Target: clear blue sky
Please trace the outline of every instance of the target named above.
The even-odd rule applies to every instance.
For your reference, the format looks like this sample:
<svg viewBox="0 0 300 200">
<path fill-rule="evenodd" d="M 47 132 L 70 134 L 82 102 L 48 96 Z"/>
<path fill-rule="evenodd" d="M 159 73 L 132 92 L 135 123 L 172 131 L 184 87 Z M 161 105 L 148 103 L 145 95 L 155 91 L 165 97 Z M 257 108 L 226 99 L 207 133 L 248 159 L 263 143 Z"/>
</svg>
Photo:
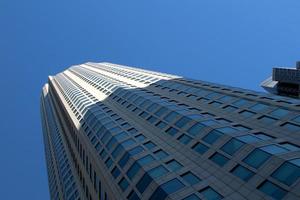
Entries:
<svg viewBox="0 0 300 200">
<path fill-rule="evenodd" d="M 45 200 L 49 199 L 39 110 L 39 97 L 42 86 L 47 80 L 47 76 L 61 71 L 70 65 L 91 61 L 104 61 L 142 67 L 149 69 L 256 90 L 261 90 L 258 84 L 270 74 L 272 66 L 293 66 L 296 60 L 300 60 L 300 29 L 299 0 L 280 1 L 270 0 L 226 0 L 127 0 L 24 0 L 0 0 L 0 40 L 1 94 L 0 181 L 0 193 L 2 199 L 14 199 Z"/>
</svg>

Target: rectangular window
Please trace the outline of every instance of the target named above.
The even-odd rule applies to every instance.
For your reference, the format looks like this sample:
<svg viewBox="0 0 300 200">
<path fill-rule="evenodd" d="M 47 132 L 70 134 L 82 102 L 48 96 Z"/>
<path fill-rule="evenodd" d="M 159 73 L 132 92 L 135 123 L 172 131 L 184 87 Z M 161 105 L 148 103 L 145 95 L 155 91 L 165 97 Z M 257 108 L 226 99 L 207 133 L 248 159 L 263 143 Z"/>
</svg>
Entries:
<svg viewBox="0 0 300 200">
<path fill-rule="evenodd" d="M 176 112 L 173 111 L 171 112 L 165 117 L 164 116 L 164 120 L 170 123 L 176 119 L 176 118 L 179 114 Z"/>
<path fill-rule="evenodd" d="M 147 155 L 144 157 L 139 159 L 138 162 L 139 164 L 143 166 L 148 164 L 154 161 L 155 160 L 153 156 L 151 155 Z"/>
<path fill-rule="evenodd" d="M 269 109 L 267 108 L 271 107 L 265 104 L 258 103 L 253 106 L 249 108 L 253 111 L 255 111 L 260 112 Z"/>
<path fill-rule="evenodd" d="M 199 191 L 199 193 L 203 195 L 206 198 L 204 199 L 211 200 L 218 200 L 223 199 L 223 196 L 221 195 L 212 188 L 208 186 L 208 187 L 205 188 Z"/>
<path fill-rule="evenodd" d="M 228 158 L 219 153 L 216 153 L 214 154 L 210 157 L 210 161 L 211 160 L 218 165 L 222 167 L 230 160 Z"/>
<path fill-rule="evenodd" d="M 154 148 L 155 146 L 156 148 L 156 145 L 150 141 L 146 143 L 144 143 L 144 146 L 150 150 Z"/>
<path fill-rule="evenodd" d="M 191 120 L 190 118 L 183 116 L 185 117 L 183 117 L 176 122 L 175 125 L 176 126 L 179 128 L 182 128 L 186 126 Z"/>
<path fill-rule="evenodd" d="M 297 166 L 294 161 L 298 160 L 299 162 L 300 160 L 299 158 L 293 160 L 284 162 L 271 176 L 281 182 L 289 186 L 290 186 L 296 182 L 299 179 L 300 175 L 300 161 Z"/>
<path fill-rule="evenodd" d="M 143 175 L 143 176 L 136 185 L 136 187 L 140 193 L 143 193 L 152 181 L 153 180 L 149 174 L 147 173 Z"/>
<path fill-rule="evenodd" d="M 148 171 L 149 175 L 153 178 L 154 178 L 154 179 L 162 176 L 166 174 L 167 172 L 168 174 L 168 171 L 164 166 L 160 165 L 159 166 L 152 169 Z"/>
<path fill-rule="evenodd" d="M 250 103 L 251 101 L 243 99 L 241 99 L 233 103 L 233 105 L 240 107 L 244 106 Z"/>
<path fill-rule="evenodd" d="M 167 162 L 166 164 L 170 170 L 174 172 L 179 170 L 183 167 L 180 163 L 173 159 L 173 160 Z"/>
<path fill-rule="evenodd" d="M 281 118 L 286 116 L 291 112 L 285 109 L 280 108 L 278 109 L 277 109 L 271 112 L 270 114 L 273 116 Z"/>
<path fill-rule="evenodd" d="M 168 157 L 169 154 L 162 150 L 157 150 L 159 151 L 154 152 L 155 156 L 159 159 L 163 159 L 167 157 Z"/>
<path fill-rule="evenodd" d="M 233 138 L 234 139 L 229 140 L 226 144 L 221 147 L 221 150 L 225 152 L 230 155 L 232 155 L 240 149 L 245 143 L 242 142 L 238 140 Z"/>
<path fill-rule="evenodd" d="M 161 129 L 165 128 L 167 125 L 165 122 L 161 121 L 160 121 L 154 126 L 156 126 Z"/>
<path fill-rule="evenodd" d="M 137 162 L 134 162 L 133 164 L 128 170 L 126 174 L 127 174 L 128 178 L 132 180 L 136 174 L 137 174 L 141 167 L 140 166 Z"/>
<path fill-rule="evenodd" d="M 264 115 L 264 116 L 258 118 L 260 121 L 266 124 L 271 124 L 276 123 L 277 119 L 270 117 Z"/>
<path fill-rule="evenodd" d="M 209 144 L 211 144 L 211 145 L 217 141 L 223 134 L 220 132 L 214 130 L 212 131 L 202 138 L 202 140 Z"/>
<path fill-rule="evenodd" d="M 254 174 L 255 173 L 250 170 L 240 165 L 237 165 L 232 171 L 231 169 L 231 173 L 243 180 L 246 181 L 248 181 Z"/>
<path fill-rule="evenodd" d="M 199 123 L 194 124 L 191 128 L 190 128 L 186 131 L 191 135 L 195 136 L 199 134 L 200 134 L 202 129 L 206 127 L 205 126 Z"/>
<path fill-rule="evenodd" d="M 252 167 L 257 169 L 258 168 L 268 160 L 271 156 L 270 154 L 266 152 L 259 149 L 256 149 L 250 153 L 243 161 L 250 166 L 252 166 Z"/>
<path fill-rule="evenodd" d="M 193 150 L 202 155 L 203 154 L 209 149 L 207 146 L 203 144 L 198 142 L 198 143 L 195 144 L 192 148 Z"/>
<path fill-rule="evenodd" d="M 300 126 L 298 125 L 287 122 L 282 125 L 280 125 L 288 130 L 293 131 L 300 131 Z"/>
<path fill-rule="evenodd" d="M 123 191 L 124 191 L 128 188 L 129 184 L 127 180 L 124 178 L 122 178 L 119 183 L 118 183 L 120 187 L 122 190 Z"/>
<path fill-rule="evenodd" d="M 167 129 L 166 132 L 167 133 L 172 136 L 174 136 L 178 131 L 178 130 L 172 127 L 171 127 Z"/>
<path fill-rule="evenodd" d="M 259 190 L 272 197 L 273 199 L 280 200 L 286 195 L 287 191 L 274 184 L 269 181 L 266 181 L 258 187 Z"/>
<path fill-rule="evenodd" d="M 181 175 L 181 176 L 188 184 L 193 185 L 194 185 L 200 182 L 202 180 L 199 178 L 191 172 L 187 172 Z"/>
<path fill-rule="evenodd" d="M 192 139 L 192 138 L 184 134 L 183 134 L 178 138 L 177 138 L 180 142 L 184 144 L 188 144 Z"/>
<path fill-rule="evenodd" d="M 161 188 L 168 194 L 171 194 L 183 188 L 184 186 L 185 185 L 176 178 L 174 179 L 173 179 L 167 182 L 162 185 L 161 184 Z"/>
</svg>

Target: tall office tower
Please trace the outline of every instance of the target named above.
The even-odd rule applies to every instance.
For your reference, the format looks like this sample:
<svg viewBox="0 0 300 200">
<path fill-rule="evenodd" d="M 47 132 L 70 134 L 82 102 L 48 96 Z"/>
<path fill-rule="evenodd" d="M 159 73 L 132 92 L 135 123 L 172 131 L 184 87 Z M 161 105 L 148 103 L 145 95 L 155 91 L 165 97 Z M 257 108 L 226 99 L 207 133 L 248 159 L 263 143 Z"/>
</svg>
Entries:
<svg viewBox="0 0 300 200">
<path fill-rule="evenodd" d="M 300 61 L 296 63 L 296 68 L 273 68 L 272 77 L 270 77 L 264 81 L 262 82 L 261 86 L 267 91 L 273 94 L 292 97 L 295 98 L 300 98 Z"/>
<path fill-rule="evenodd" d="M 44 86 L 41 98 L 41 106 L 45 148 L 49 179 L 51 199 L 134 200 L 161 200 L 166 199 L 195 200 L 199 199 L 214 200 L 223 199 L 238 200 L 249 199 L 253 200 L 264 199 L 300 199 L 300 100 L 242 89 L 160 73 L 108 63 L 88 63 L 72 67 L 65 71 L 49 78 L 48 84 Z"/>
</svg>

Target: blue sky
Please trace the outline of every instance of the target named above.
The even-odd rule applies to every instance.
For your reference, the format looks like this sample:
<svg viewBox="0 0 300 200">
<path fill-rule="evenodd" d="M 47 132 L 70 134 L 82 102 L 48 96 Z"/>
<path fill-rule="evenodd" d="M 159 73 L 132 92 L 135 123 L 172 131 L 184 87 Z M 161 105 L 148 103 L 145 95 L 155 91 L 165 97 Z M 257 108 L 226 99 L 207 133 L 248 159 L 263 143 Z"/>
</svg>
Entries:
<svg viewBox="0 0 300 200">
<path fill-rule="evenodd" d="M 3 199 L 16 199 L 49 200 L 39 109 L 39 96 L 43 85 L 47 80 L 47 76 L 61 71 L 71 65 L 91 61 L 97 62 L 104 61 L 146 68 L 203 80 L 256 90 L 260 90 L 259 83 L 270 75 L 272 66 L 294 66 L 295 61 L 300 59 L 299 0 L 280 1 L 268 0 L 251 1 L 231 0 L 226 1 L 218 0 L 205 1 L 201 0 L 153 0 L 149 1 L 141 0 L 51 0 L 46 1 L 40 0 L 0 0 L 0 26 L 1 106 L 1 127 L 0 152 L 1 156 L 0 175 L 0 194 Z"/>
</svg>

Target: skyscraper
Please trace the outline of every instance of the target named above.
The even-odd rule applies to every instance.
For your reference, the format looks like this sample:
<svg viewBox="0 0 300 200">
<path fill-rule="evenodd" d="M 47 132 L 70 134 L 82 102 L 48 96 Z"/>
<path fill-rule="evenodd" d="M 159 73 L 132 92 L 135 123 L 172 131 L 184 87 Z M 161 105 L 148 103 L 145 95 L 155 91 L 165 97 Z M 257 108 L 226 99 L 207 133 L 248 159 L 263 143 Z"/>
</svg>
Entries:
<svg viewBox="0 0 300 200">
<path fill-rule="evenodd" d="M 300 96 L 300 62 L 296 62 L 296 68 L 278 68 L 280 67 L 273 68 L 272 76 L 262 82 L 261 86 L 267 91 L 273 94 L 292 97 L 293 98 L 299 98 Z"/>
<path fill-rule="evenodd" d="M 126 199 L 135 200 L 142 199 L 146 200 L 179 199 L 190 200 L 205 199 L 209 200 L 226 199 L 234 200 L 251 199 L 300 199 L 300 101 L 294 99 L 201 81 L 135 68 L 108 63 L 88 63 L 74 66 L 65 71 L 49 78 L 48 83 L 44 86 L 41 97 L 42 121 L 51 199 L 90 199 L 119 200 Z"/>
</svg>

